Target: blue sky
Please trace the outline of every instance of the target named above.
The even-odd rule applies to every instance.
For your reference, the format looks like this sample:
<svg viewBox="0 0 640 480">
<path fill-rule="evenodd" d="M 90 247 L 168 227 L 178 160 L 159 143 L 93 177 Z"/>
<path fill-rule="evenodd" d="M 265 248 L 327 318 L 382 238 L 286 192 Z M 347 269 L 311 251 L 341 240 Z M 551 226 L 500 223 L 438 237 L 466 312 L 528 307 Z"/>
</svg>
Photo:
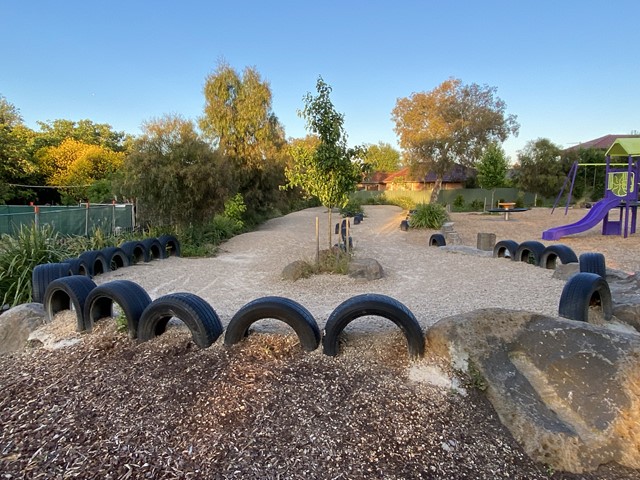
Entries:
<svg viewBox="0 0 640 480">
<path fill-rule="evenodd" d="M 497 87 L 498 93 L 521 124 L 520 135 L 505 142 L 505 150 L 513 158 L 526 142 L 543 136 L 565 147 L 610 133 L 629 133 L 640 128 L 640 70 L 637 29 L 640 1 L 516 1 L 348 1 L 171 1 L 0 1 L 0 22 L 3 39 L 0 43 L 0 94 L 18 108 L 27 125 L 36 129 L 36 121 L 89 119 L 135 135 L 144 121 L 173 113 L 195 120 L 203 113 L 205 80 L 222 58 L 238 71 L 253 66 L 271 86 L 274 111 L 284 125 L 288 138 L 306 135 L 304 121 L 297 116 L 305 92 L 314 92 L 318 74 L 333 87 L 333 104 L 344 116 L 350 144 L 386 142 L 397 145 L 391 113 L 397 99 L 415 92 L 431 90 L 449 77 Z"/>
</svg>

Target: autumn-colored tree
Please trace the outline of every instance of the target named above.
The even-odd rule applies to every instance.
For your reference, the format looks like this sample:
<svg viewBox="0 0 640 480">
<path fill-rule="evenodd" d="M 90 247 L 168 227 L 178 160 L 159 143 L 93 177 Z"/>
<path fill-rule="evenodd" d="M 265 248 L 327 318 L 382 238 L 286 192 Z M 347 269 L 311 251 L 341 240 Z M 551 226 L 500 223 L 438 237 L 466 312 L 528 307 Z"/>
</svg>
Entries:
<svg viewBox="0 0 640 480">
<path fill-rule="evenodd" d="M 399 169 L 401 164 L 401 157 L 400 152 L 388 143 L 380 142 L 376 145 L 367 145 L 367 151 L 364 157 L 364 161 L 369 165 L 370 171 L 389 172 L 393 172 Z"/>
<path fill-rule="evenodd" d="M 517 135 L 519 126 L 514 115 L 507 115 L 505 102 L 496 96 L 496 88 L 474 84 L 466 85 L 458 79 L 450 78 L 430 92 L 413 93 L 410 97 L 398 99 L 392 115 L 405 159 L 416 173 L 423 174 L 429 171 L 436 174 L 435 186 L 432 192 L 431 201 L 435 202 L 440 191 L 443 175 L 457 163 L 472 167 L 477 161 L 486 147 L 492 142 L 502 142 L 511 134 Z"/>
<path fill-rule="evenodd" d="M 284 165 L 283 150 L 286 144 L 284 131 L 272 109 L 272 94 L 268 83 L 262 80 L 258 72 L 253 68 L 246 68 L 241 75 L 226 63 L 221 62 L 214 73 L 207 77 L 204 88 L 205 102 L 204 115 L 198 120 L 202 132 L 232 164 L 234 182 L 250 209 L 259 211 L 268 209 L 279 195 L 278 185 L 284 182 Z"/>
<path fill-rule="evenodd" d="M 115 152 L 125 152 L 132 141 L 131 136 L 127 135 L 123 132 L 114 131 L 110 124 L 97 124 L 87 119 L 76 121 L 61 119 L 56 120 L 44 122 L 37 122 L 40 130 L 38 133 L 36 148 L 41 148 L 60 145 L 65 139 L 72 139 L 90 145 L 96 145 L 104 147 Z"/>
<path fill-rule="evenodd" d="M 161 118 L 149 121 L 143 125 L 143 134 L 134 144 L 132 153 L 125 160 L 122 189 L 128 196 L 136 199 L 142 221 L 160 225 L 172 224 L 185 225 L 192 222 L 199 223 L 211 219 L 214 213 L 222 211 L 231 189 L 231 181 L 227 162 L 218 151 L 213 151 L 210 145 L 199 136 L 193 123 L 175 115 L 167 115 Z"/>
<path fill-rule="evenodd" d="M 88 187 L 96 181 L 103 180 L 121 168 L 124 160 L 124 153 L 115 152 L 104 147 L 86 144 L 72 139 L 66 139 L 58 146 L 40 149 L 37 156 L 40 163 L 40 170 L 45 175 L 48 185 L 59 186 L 69 201 L 78 201 L 87 198 Z"/>
<path fill-rule="evenodd" d="M 318 93 L 315 97 L 308 92 L 304 98 L 305 106 L 299 115 L 307 121 L 307 128 L 319 139 L 314 149 L 310 140 L 307 145 L 294 144 L 290 152 L 294 161 L 285 171 L 289 186 L 298 186 L 310 195 L 318 198 L 322 204 L 329 209 L 329 230 L 328 234 L 329 248 L 331 247 L 332 230 L 331 209 L 335 207 L 344 207 L 348 202 L 350 193 L 355 191 L 357 183 L 362 180 L 364 147 L 351 148 L 347 147 L 347 137 L 343 127 L 344 116 L 336 111 L 330 99 L 331 87 L 319 77 L 316 87 Z"/>
</svg>

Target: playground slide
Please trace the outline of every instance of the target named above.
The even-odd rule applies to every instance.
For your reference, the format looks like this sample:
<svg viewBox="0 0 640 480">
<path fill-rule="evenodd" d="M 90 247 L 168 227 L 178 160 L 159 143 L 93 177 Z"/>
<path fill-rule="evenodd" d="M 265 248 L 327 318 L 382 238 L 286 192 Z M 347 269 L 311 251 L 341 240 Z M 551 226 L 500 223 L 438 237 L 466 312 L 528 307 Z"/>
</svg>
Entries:
<svg viewBox="0 0 640 480">
<path fill-rule="evenodd" d="M 616 197 L 607 197 L 594 204 L 585 217 L 574 223 L 549 229 L 542 233 L 542 239 L 547 240 L 557 240 L 564 236 L 582 232 L 594 227 L 603 220 L 610 210 L 620 204 L 620 198 Z"/>
</svg>

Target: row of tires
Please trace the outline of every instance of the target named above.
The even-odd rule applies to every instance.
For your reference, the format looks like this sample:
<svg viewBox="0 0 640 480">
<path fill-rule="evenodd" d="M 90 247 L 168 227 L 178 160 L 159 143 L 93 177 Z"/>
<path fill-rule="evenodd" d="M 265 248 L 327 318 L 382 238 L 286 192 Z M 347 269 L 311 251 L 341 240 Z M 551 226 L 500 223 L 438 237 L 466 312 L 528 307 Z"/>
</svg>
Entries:
<svg viewBox="0 0 640 480">
<path fill-rule="evenodd" d="M 37 265 L 32 272 L 32 297 L 34 302 L 43 303 L 45 292 L 49 283 L 58 278 L 75 275 L 86 276 L 90 278 L 103 273 L 139 263 L 162 259 L 172 256 L 180 256 L 180 243 L 173 235 L 163 235 L 156 238 L 149 238 L 139 241 L 131 241 L 125 242 L 118 247 L 109 247 L 99 250 L 92 250 L 82 253 L 76 258 L 68 258 L 61 262 Z"/>
<path fill-rule="evenodd" d="M 579 256 L 567 245 L 557 244 L 547 246 L 537 241 L 526 241 L 519 244 L 512 240 L 503 240 L 496 243 L 493 250 L 493 257 L 498 258 L 507 258 L 513 261 L 523 262 L 549 269 L 555 269 L 558 262 L 563 264 L 574 263 L 580 263 L 580 272 L 589 272 L 605 277 L 606 273 L 604 257 L 601 253 L 585 253 Z M 429 240 L 429 245 L 438 247 L 446 245 L 445 237 L 441 234 L 432 234 Z"/>
<path fill-rule="evenodd" d="M 171 318 L 176 317 L 189 328 L 194 342 L 199 348 L 208 348 L 223 334 L 223 327 L 215 310 L 203 298 L 191 293 L 172 293 L 152 301 L 148 294 L 140 285 L 128 280 L 116 280 L 97 286 L 89 277 L 77 275 L 57 279 L 51 282 L 47 288 L 44 299 L 44 307 L 49 321 L 61 310 L 75 309 L 78 331 L 90 331 L 100 319 L 113 316 L 114 302 L 118 305 L 126 319 L 129 336 L 141 342 L 147 341 L 164 333 Z M 409 354 L 413 358 L 423 357 L 425 347 L 424 334 L 415 316 L 405 305 L 393 298 L 379 294 L 363 294 L 348 299 L 335 308 L 329 317 L 322 336 L 315 318 L 304 306 L 288 298 L 272 296 L 259 298 L 244 305 L 230 320 L 225 333 L 224 344 L 228 347 L 239 342 L 249 334 L 250 327 L 256 322 L 263 319 L 278 319 L 293 328 L 304 351 L 312 351 L 318 348 L 321 342 L 324 354 L 334 356 L 338 355 L 340 334 L 348 324 L 358 318 L 369 315 L 383 317 L 395 323 L 405 335 Z M 592 306 L 601 307 L 604 320 L 610 320 L 612 316 L 611 295 L 608 284 L 604 278 L 593 273 L 581 272 L 571 277 L 565 285 L 559 303 L 559 316 L 578 321 L 588 321 Z"/>
<path fill-rule="evenodd" d="M 45 293 L 43 303 L 49 322 L 59 311 L 75 309 L 78 331 L 90 331 L 100 319 L 113 316 L 113 304 L 117 303 L 126 319 L 129 336 L 141 342 L 147 341 L 164 333 L 171 318 L 175 317 L 182 321 L 190 330 L 194 343 L 201 348 L 208 348 L 223 334 L 223 327 L 215 310 L 203 298 L 191 293 L 173 293 L 152 300 L 141 286 L 129 280 L 114 280 L 97 286 L 89 277 L 77 275 L 56 279 L 49 284 Z M 322 336 L 314 316 L 303 306 L 289 298 L 269 296 L 256 299 L 243 306 L 231 319 L 225 331 L 224 344 L 230 346 L 239 342 L 249 334 L 250 327 L 256 322 L 263 319 L 278 319 L 293 328 L 304 351 L 314 351 L 322 343 L 324 354 L 335 357 L 339 350 L 339 336 L 346 326 L 355 319 L 368 315 L 379 316 L 390 320 L 396 324 L 405 335 L 410 356 L 416 358 L 424 356 L 424 333 L 413 313 L 404 305 L 391 297 L 379 294 L 364 294 L 350 298 L 338 306 L 329 316 Z"/>
</svg>

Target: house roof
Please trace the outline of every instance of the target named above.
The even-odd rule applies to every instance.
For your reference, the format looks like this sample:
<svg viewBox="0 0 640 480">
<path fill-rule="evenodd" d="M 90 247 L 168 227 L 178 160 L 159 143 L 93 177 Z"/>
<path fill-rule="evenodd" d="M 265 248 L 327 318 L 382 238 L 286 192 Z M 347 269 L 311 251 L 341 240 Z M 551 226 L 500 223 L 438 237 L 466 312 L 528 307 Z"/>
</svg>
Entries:
<svg viewBox="0 0 640 480">
<path fill-rule="evenodd" d="M 616 140 L 622 138 L 640 138 L 640 135 L 610 134 L 585 142 L 580 143 L 564 150 L 566 151 L 571 150 L 584 149 L 588 149 L 592 148 L 596 149 L 605 150 L 609 149 Z"/>
<path fill-rule="evenodd" d="M 407 182 L 432 183 L 436 181 L 436 174 L 431 172 L 427 173 L 424 177 L 416 176 L 411 174 L 410 167 L 405 167 L 395 172 L 373 172 L 363 183 L 387 184 L 399 179 Z M 461 165 L 455 165 L 450 171 L 446 172 L 443 178 L 443 183 L 454 183 L 465 182 L 467 178 L 475 173 L 475 170 Z"/>
</svg>

